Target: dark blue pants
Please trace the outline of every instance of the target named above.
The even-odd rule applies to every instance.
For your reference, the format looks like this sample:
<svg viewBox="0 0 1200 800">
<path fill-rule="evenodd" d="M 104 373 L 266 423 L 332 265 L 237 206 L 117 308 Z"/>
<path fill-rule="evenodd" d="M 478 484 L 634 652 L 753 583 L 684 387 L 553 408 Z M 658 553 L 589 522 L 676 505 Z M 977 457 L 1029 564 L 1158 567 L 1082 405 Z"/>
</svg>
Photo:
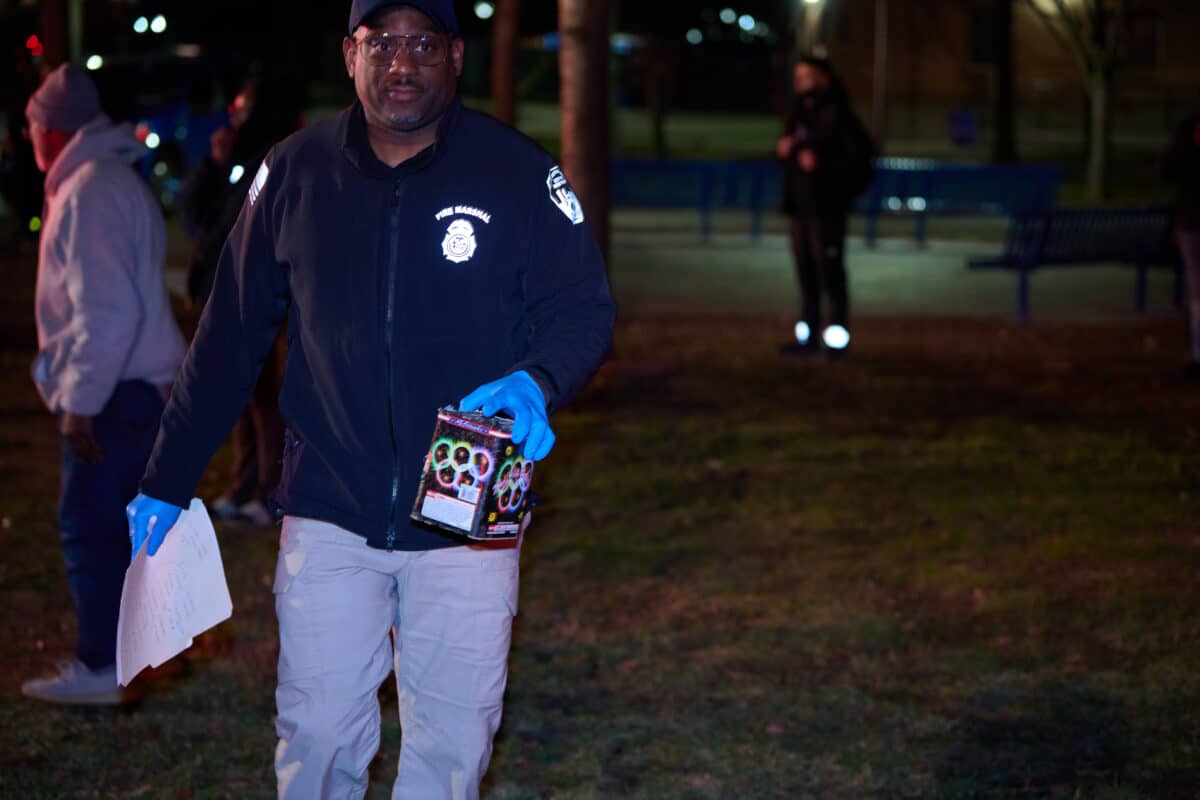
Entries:
<svg viewBox="0 0 1200 800">
<path fill-rule="evenodd" d="M 801 291 L 801 318 L 811 326 L 813 336 L 819 337 L 824 327 L 821 304 L 823 294 L 828 298 L 829 324 L 848 326 L 849 303 L 844 252 L 846 229 L 846 216 L 834 214 L 822 216 L 798 216 L 791 219 L 791 240 L 794 263 Z"/>
<path fill-rule="evenodd" d="M 101 413 L 93 419 L 94 433 L 105 455 L 96 465 L 78 462 L 62 439 L 63 462 L 62 483 L 58 514 L 69 587 L 77 610 L 79 634 L 76 657 L 92 670 L 114 665 L 118 616 L 123 581 L 131 551 L 125 507 L 134 497 L 156 436 L 164 403 L 159 390 L 143 380 L 119 382 Z"/>
</svg>

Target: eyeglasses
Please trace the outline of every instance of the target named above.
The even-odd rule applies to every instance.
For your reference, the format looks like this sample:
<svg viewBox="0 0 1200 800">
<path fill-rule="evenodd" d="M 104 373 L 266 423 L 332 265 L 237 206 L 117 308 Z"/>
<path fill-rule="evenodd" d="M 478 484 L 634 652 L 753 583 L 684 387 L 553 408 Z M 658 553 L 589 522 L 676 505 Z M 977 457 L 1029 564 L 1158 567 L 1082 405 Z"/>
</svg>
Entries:
<svg viewBox="0 0 1200 800">
<path fill-rule="evenodd" d="M 445 62 L 448 54 L 448 45 L 445 36 L 433 34 L 396 35 L 390 34 L 374 34 L 366 36 L 357 42 L 368 63 L 374 66 L 391 66 L 398 54 L 402 51 L 418 66 L 433 67 Z"/>
</svg>

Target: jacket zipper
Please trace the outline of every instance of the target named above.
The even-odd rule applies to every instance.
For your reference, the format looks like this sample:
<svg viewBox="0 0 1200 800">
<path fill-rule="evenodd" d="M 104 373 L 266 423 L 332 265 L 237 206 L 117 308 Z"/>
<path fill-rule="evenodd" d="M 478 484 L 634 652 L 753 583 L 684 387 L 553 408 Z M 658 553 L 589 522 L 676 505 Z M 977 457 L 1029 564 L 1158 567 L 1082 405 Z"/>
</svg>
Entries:
<svg viewBox="0 0 1200 800">
<path fill-rule="evenodd" d="M 386 551 L 394 551 L 396 532 L 400 474 L 399 454 L 396 439 L 395 402 L 393 376 L 393 359 L 392 348 L 395 331 L 395 300 L 401 200 L 403 193 L 403 182 L 398 180 L 393 183 L 391 213 L 389 225 L 390 231 L 384 341 L 386 364 L 385 370 L 387 390 L 388 423 L 393 459 L 393 475 L 388 526 L 385 542 Z"/>
</svg>

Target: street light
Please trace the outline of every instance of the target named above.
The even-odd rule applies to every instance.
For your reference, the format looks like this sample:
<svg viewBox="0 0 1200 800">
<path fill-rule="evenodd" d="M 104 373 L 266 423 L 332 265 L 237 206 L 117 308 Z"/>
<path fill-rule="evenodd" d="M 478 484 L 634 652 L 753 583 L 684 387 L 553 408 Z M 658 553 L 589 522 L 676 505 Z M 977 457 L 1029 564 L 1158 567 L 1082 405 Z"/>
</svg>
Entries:
<svg viewBox="0 0 1200 800">
<path fill-rule="evenodd" d="M 795 25 L 796 36 L 795 43 L 800 52 L 810 54 L 817 53 L 823 48 L 819 40 L 821 25 L 821 20 L 825 9 L 820 0 L 796 0 Z"/>
</svg>

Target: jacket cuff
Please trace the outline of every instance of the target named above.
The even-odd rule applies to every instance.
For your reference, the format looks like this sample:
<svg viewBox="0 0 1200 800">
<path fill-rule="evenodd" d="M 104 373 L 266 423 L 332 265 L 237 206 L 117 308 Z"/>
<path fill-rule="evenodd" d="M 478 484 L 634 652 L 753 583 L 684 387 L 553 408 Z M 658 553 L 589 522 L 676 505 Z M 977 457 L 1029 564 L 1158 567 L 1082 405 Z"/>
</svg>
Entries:
<svg viewBox="0 0 1200 800">
<path fill-rule="evenodd" d="M 540 367 L 533 365 L 517 365 L 511 372 L 525 370 L 540 388 L 545 399 L 545 406 L 548 413 L 554 409 L 554 402 L 560 393 L 550 374 Z"/>
</svg>

